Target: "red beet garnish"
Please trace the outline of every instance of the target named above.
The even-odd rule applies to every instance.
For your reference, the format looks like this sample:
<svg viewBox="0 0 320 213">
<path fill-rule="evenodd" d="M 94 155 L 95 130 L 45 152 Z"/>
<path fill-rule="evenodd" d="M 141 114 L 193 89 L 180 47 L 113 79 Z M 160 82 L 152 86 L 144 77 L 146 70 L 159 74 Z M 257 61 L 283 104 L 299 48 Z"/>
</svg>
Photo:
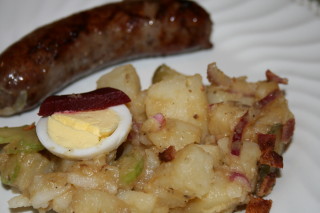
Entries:
<svg viewBox="0 0 320 213">
<path fill-rule="evenodd" d="M 103 88 L 92 91 L 86 93 L 65 95 L 55 96 L 51 96 L 45 99 L 43 103 L 41 104 L 38 115 L 43 116 L 49 116 L 56 112 L 70 112 L 89 111 L 100 110 L 105 109 L 109 107 L 123 104 L 127 103 L 131 101 L 129 97 L 125 93 L 120 90 L 114 88 L 106 87 L 108 88 Z"/>
</svg>

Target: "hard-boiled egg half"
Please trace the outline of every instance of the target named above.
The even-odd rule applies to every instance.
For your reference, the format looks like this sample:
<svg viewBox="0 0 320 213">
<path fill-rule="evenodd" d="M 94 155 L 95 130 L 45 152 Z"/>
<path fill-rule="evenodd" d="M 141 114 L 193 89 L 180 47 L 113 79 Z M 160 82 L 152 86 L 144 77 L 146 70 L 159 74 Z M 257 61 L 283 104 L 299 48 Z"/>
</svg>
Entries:
<svg viewBox="0 0 320 213">
<path fill-rule="evenodd" d="M 113 106 L 101 109 L 78 111 L 64 110 L 58 110 L 54 109 L 50 115 L 42 117 L 36 125 L 36 131 L 39 139 L 45 148 L 54 154 L 62 158 L 73 159 L 79 159 L 83 160 L 87 159 L 91 159 L 99 155 L 108 153 L 118 148 L 126 139 L 131 128 L 132 118 L 130 111 L 124 103 L 119 105 Z M 69 103 L 67 108 L 74 108 L 73 103 Z M 61 103 L 56 103 L 58 108 L 61 107 Z M 82 98 L 86 96 L 75 96 L 75 98 Z M 52 101 L 50 103 L 47 107 L 52 107 Z M 92 103 L 92 98 L 88 101 Z M 75 100 L 72 98 L 71 102 Z"/>
</svg>

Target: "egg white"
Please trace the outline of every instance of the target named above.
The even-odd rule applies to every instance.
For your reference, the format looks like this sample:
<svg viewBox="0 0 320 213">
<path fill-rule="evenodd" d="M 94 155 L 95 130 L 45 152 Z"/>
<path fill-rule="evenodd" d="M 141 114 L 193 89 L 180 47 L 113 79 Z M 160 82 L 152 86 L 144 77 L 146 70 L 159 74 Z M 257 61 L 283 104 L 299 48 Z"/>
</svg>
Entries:
<svg viewBox="0 0 320 213">
<path fill-rule="evenodd" d="M 123 103 L 123 105 L 114 106 L 108 108 L 115 112 L 119 117 L 119 122 L 117 127 L 115 131 L 109 136 L 103 139 L 96 145 L 91 147 L 79 149 L 80 148 L 68 148 L 60 145 L 56 143 L 49 137 L 47 129 L 48 129 L 48 117 L 43 117 L 37 122 L 36 127 L 36 132 L 40 141 L 46 149 L 55 155 L 62 158 L 82 160 L 91 159 L 101 154 L 104 154 L 112 151 L 119 147 L 126 139 L 130 131 L 132 122 L 132 116 L 130 112 L 127 107 Z"/>
</svg>

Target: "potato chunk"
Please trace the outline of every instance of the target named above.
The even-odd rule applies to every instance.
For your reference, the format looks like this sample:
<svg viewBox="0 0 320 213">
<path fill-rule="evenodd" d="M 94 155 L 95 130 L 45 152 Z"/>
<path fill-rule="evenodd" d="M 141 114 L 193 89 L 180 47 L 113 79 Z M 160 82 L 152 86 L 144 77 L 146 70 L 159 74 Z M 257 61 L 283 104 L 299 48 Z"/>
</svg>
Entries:
<svg viewBox="0 0 320 213">
<path fill-rule="evenodd" d="M 207 100 L 204 88 L 202 83 L 202 79 L 200 75 L 196 75 L 192 76 L 176 76 L 171 78 L 167 80 L 163 80 L 151 86 L 148 91 L 146 99 L 146 112 L 148 117 L 152 116 L 158 113 L 162 113 L 166 118 L 171 118 L 181 120 L 193 124 L 198 127 L 202 128 L 202 136 L 207 133 Z"/>
<path fill-rule="evenodd" d="M 67 179 L 66 177 L 67 175 L 63 173 L 51 173 L 43 175 L 38 175 L 34 177 L 33 182 L 28 190 L 28 192 L 30 195 L 30 201 L 33 207 L 36 208 L 45 208 L 49 207 L 51 201 L 70 190 L 71 186 L 71 185 L 67 183 Z"/>
<path fill-rule="evenodd" d="M 127 94 L 131 98 L 131 102 L 127 104 L 133 116 L 136 121 L 142 121 L 145 119 L 144 94 L 141 90 L 141 86 L 140 79 L 134 67 L 130 64 L 117 67 L 110 72 L 100 77 L 97 82 L 97 88 L 110 87 L 118 89 L 122 91 Z"/>
<path fill-rule="evenodd" d="M 44 156 L 38 153 L 25 153 L 11 154 L 9 155 L 3 152 L 0 155 L 0 169 L 1 179 L 2 183 L 15 187 L 21 191 L 25 190 L 29 187 L 33 180 L 35 175 L 38 175 L 52 172 L 54 168 L 54 162 L 50 161 Z"/>
<path fill-rule="evenodd" d="M 97 88 L 108 87 L 110 87 L 118 89 L 123 91 L 124 92 L 132 99 L 137 96 L 141 89 L 140 79 L 139 78 L 134 67 L 132 65 L 128 64 L 129 65 L 125 65 L 117 67 L 110 72 L 100 77 L 97 82 Z"/>
<path fill-rule="evenodd" d="M 246 191 L 244 187 L 235 182 L 231 182 L 226 174 L 222 172 L 216 172 L 212 180 L 212 184 L 208 188 L 209 192 L 205 196 L 200 199 L 196 199 L 190 202 L 189 207 L 185 208 L 183 212 L 193 213 L 194 212 L 204 212 L 208 213 L 215 212 L 233 212 L 234 208 L 240 203 L 245 201 L 247 191 Z"/>
<path fill-rule="evenodd" d="M 248 107 L 235 102 L 225 102 L 221 103 L 217 103 L 210 107 L 209 114 L 209 133 L 217 137 L 217 139 L 220 139 L 224 137 L 228 137 L 232 136 L 234 129 L 234 128 L 237 124 L 242 116 L 247 112 L 248 108 Z"/>
<path fill-rule="evenodd" d="M 172 78 L 176 76 L 183 75 L 175 70 L 164 64 L 163 64 L 157 68 L 152 78 L 152 82 L 153 84 L 158 82 L 164 80 Z"/>
<path fill-rule="evenodd" d="M 166 123 L 164 127 L 160 129 L 153 128 L 154 122 L 155 118 L 150 118 L 143 124 L 142 131 L 145 130 L 149 139 L 150 139 L 155 146 L 161 150 L 170 146 L 174 146 L 177 151 L 185 147 L 186 145 L 194 143 L 200 143 L 201 137 L 201 132 L 200 128 L 190 123 L 175 119 L 166 119 Z"/>
<path fill-rule="evenodd" d="M 153 210 L 156 204 L 156 198 L 154 195 L 145 193 L 144 192 L 134 191 L 123 191 L 118 194 L 118 197 L 131 207 L 132 213 L 149 213 L 153 212 Z"/>
<path fill-rule="evenodd" d="M 106 192 L 98 191 L 100 190 L 77 190 L 73 197 L 73 201 L 72 205 L 73 209 L 73 212 L 92 213 L 99 213 L 101 212 L 106 213 L 125 212 L 129 212 L 129 206 L 117 197 Z"/>
<path fill-rule="evenodd" d="M 198 145 L 191 144 L 176 153 L 175 159 L 167 163 L 164 163 L 157 169 L 153 179 L 151 179 L 150 183 L 146 188 L 146 190 L 157 194 L 161 201 L 170 207 L 183 207 L 189 199 L 204 196 L 208 191 L 213 175 L 213 156 L 212 156 Z"/>
</svg>

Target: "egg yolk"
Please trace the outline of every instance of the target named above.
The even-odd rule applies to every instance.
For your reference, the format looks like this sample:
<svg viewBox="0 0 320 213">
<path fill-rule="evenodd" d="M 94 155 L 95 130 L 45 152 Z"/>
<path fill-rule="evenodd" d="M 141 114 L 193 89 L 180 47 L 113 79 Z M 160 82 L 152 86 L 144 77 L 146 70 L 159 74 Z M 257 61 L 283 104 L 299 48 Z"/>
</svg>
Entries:
<svg viewBox="0 0 320 213">
<path fill-rule="evenodd" d="M 92 147 L 100 143 L 101 139 L 105 138 L 112 134 L 116 129 L 118 125 L 120 120 L 118 115 L 112 110 L 108 109 L 92 111 L 85 112 L 67 113 L 56 113 L 52 115 L 48 118 L 48 134 L 51 139 L 56 143 L 67 148 L 73 149 L 78 148 L 85 148 Z"/>
</svg>

